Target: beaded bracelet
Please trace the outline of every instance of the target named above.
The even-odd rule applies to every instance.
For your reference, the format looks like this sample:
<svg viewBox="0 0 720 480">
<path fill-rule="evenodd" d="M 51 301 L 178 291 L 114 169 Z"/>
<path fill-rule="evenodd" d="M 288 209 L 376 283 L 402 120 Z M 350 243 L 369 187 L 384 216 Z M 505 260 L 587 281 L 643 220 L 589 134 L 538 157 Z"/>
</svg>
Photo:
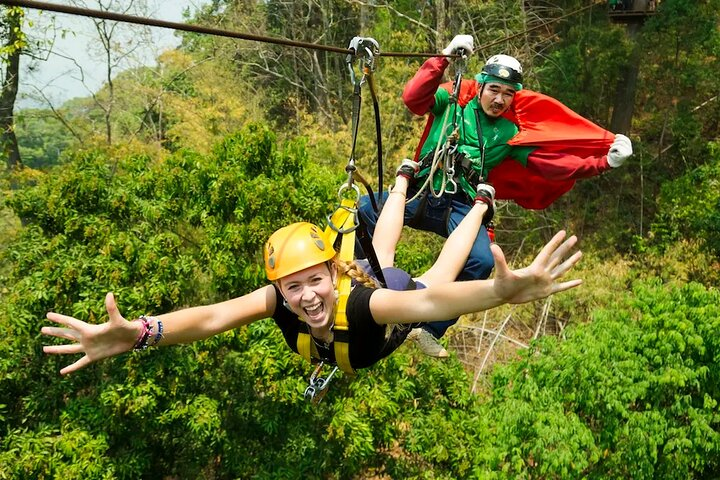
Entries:
<svg viewBox="0 0 720 480">
<path fill-rule="evenodd" d="M 163 322 L 156 317 L 141 315 L 137 321 L 141 322 L 143 328 L 137 339 L 133 349 L 138 350 L 144 350 L 149 347 L 157 345 L 160 340 L 164 338 L 163 331 Z M 155 325 L 157 330 L 155 334 L 153 334 L 153 322 Z"/>
<path fill-rule="evenodd" d="M 142 329 L 133 347 L 134 350 L 145 350 L 148 346 L 147 342 L 152 332 L 152 328 L 149 321 L 147 317 L 141 316 L 138 320 L 141 324 L 143 328 Z"/>
<path fill-rule="evenodd" d="M 157 345 L 160 340 L 164 337 L 163 332 L 164 328 L 163 327 L 163 322 L 159 319 L 155 317 L 146 317 L 151 320 L 154 320 L 157 330 L 156 334 L 152 338 L 152 342 L 147 346 L 153 346 Z"/>
</svg>

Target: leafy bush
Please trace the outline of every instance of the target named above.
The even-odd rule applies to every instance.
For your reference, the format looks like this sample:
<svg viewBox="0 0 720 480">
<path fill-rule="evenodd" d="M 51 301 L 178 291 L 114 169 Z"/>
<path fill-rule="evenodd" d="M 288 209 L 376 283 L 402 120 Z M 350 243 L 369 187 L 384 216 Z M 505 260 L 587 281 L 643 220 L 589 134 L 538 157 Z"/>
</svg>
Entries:
<svg viewBox="0 0 720 480">
<path fill-rule="evenodd" d="M 653 240 L 652 244 L 663 248 L 683 238 L 702 240 L 706 248 L 716 256 L 720 256 L 720 190 L 717 185 L 720 177 L 720 145 L 711 142 L 708 146 L 708 162 L 680 177 L 663 185 L 659 200 L 660 210 L 652 228 Z"/>
<path fill-rule="evenodd" d="M 0 297 L 0 478 L 314 478 L 390 477 L 397 478 L 698 478 L 718 469 L 718 399 L 720 344 L 715 335 L 720 322 L 718 293 L 695 284 L 668 288 L 657 282 L 638 282 L 628 294 L 593 294 L 576 311 L 596 311 L 592 324 L 570 328 L 566 343 L 546 338 L 533 346 L 520 361 L 497 370 L 489 400 L 471 396 L 467 375 L 459 361 L 416 360 L 414 350 L 403 347 L 391 357 L 352 378 L 340 375 L 321 404 L 313 407 L 301 398 L 310 368 L 287 348 L 280 332 L 267 320 L 193 344 L 119 356 L 62 379 L 55 373 L 68 359 L 43 356 L 39 334 L 43 314 L 51 309 L 99 323 L 105 316 L 102 297 L 113 289 L 127 318 L 237 296 L 264 283 L 259 252 L 263 241 L 279 225 L 300 219 L 320 221 L 333 204 L 335 190 L 342 177 L 310 162 L 302 141 L 279 146 L 267 127 L 255 124 L 223 141 L 208 158 L 183 149 L 163 160 L 141 155 L 111 158 L 97 152 L 78 155 L 53 175 L 34 175 L 26 187 L 14 191 L 7 202 L 25 224 L 3 251 L 9 290 Z M 406 250 L 408 265 L 420 267 L 430 254 L 426 246 Z M 607 279 L 625 278 L 623 265 Z M 598 279 L 597 289 L 610 288 Z"/>
<path fill-rule="evenodd" d="M 492 400 L 487 406 L 488 421 L 495 431 L 490 465 L 501 469 L 511 478 L 656 478 L 671 479 L 704 478 L 717 469 L 720 458 L 720 419 L 717 399 L 720 346 L 716 333 L 720 322 L 720 295 L 697 284 L 668 288 L 657 282 L 636 283 L 630 296 L 597 313 L 591 324 L 571 330 L 566 343 L 546 337 L 526 352 L 523 361 L 498 369 Z"/>
</svg>

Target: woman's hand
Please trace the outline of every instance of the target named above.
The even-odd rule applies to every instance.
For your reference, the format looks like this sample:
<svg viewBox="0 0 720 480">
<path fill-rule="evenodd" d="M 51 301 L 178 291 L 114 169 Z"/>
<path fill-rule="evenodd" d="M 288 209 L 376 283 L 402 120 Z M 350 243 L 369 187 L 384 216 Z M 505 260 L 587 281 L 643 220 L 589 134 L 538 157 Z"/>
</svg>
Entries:
<svg viewBox="0 0 720 480">
<path fill-rule="evenodd" d="M 114 356 L 132 349 L 142 329 L 142 325 L 138 322 L 129 322 L 121 316 L 112 293 L 108 293 L 105 300 L 105 304 L 109 317 L 109 321 L 100 325 L 95 325 L 67 316 L 52 312 L 47 313 L 48 319 L 66 327 L 44 327 L 40 330 L 42 334 L 70 340 L 75 343 L 60 345 L 48 345 L 43 347 L 44 352 L 50 354 L 70 354 L 85 353 L 83 357 L 60 370 L 61 375 L 67 374 L 85 367 L 91 363 L 105 358 Z"/>
<path fill-rule="evenodd" d="M 578 250 L 568 258 L 564 259 L 577 242 L 577 237 L 573 235 L 563 242 L 566 235 L 566 231 L 560 231 L 548 242 L 535 259 L 530 266 L 517 270 L 510 270 L 500 247 L 496 245 L 491 246 L 495 262 L 496 273 L 494 279 L 494 288 L 498 296 L 507 302 L 515 304 L 528 302 L 544 298 L 554 293 L 561 292 L 580 285 L 583 281 L 578 279 L 560 283 L 555 281 L 568 271 L 580 260 L 582 253 Z"/>
</svg>

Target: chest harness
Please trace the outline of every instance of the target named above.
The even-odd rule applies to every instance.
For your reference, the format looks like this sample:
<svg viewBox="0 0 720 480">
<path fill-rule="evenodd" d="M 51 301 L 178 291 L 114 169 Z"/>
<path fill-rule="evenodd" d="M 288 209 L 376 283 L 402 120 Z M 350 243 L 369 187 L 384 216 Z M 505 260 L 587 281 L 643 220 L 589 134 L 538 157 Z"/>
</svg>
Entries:
<svg viewBox="0 0 720 480">
<path fill-rule="evenodd" d="M 444 194 L 454 194 L 458 192 L 458 178 L 461 173 L 470 184 L 476 184 L 484 181 L 483 176 L 472 166 L 473 162 L 465 155 L 458 151 L 460 137 L 465 138 L 464 125 L 458 126 L 458 109 L 463 113 L 467 102 L 461 104 L 460 97 L 463 76 L 466 70 L 467 56 L 463 50 L 457 51 L 460 56 L 455 62 L 455 68 L 456 72 L 451 93 L 444 113 L 439 136 L 445 135 L 445 143 L 439 140 L 433 152 L 429 153 L 418 159 L 421 146 L 419 144 L 416 159 L 420 164 L 420 171 L 428 169 L 428 174 L 425 180 L 416 193 L 408 202 L 429 194 L 436 198 L 440 198 Z M 479 109 L 473 109 L 478 135 L 478 145 L 480 152 L 479 167 L 479 172 L 485 172 L 485 153 L 486 147 Z M 440 186 L 438 190 L 435 185 L 435 177 L 440 177 Z M 460 116 L 465 117 L 461 112 Z"/>
</svg>

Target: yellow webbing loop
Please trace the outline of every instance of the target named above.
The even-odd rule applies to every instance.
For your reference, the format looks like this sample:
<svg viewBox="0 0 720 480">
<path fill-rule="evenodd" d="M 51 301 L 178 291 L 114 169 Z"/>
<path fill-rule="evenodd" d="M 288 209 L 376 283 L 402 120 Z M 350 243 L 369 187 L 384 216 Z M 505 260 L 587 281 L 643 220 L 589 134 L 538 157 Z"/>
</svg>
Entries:
<svg viewBox="0 0 720 480">
<path fill-rule="evenodd" d="M 339 260 L 350 262 L 354 259 L 356 217 L 356 202 L 351 199 L 343 199 L 340 206 L 333 215 L 331 219 L 333 226 L 341 226 L 340 230 L 342 234 L 339 256 Z M 348 274 L 343 274 L 338 277 L 337 286 L 339 297 L 336 310 L 334 332 L 348 332 L 349 326 L 347 319 L 347 303 L 351 288 L 351 279 Z M 343 372 L 351 374 L 355 373 L 350 363 L 349 354 L 349 343 L 335 339 L 334 344 L 336 363 Z M 333 242 L 339 233 L 329 226 L 325 229 Z"/>
<path fill-rule="evenodd" d="M 297 344 L 298 352 L 304 359 L 310 363 L 313 363 L 313 359 L 319 359 L 319 355 L 316 347 L 309 333 L 299 332 L 297 339 Z"/>
<path fill-rule="evenodd" d="M 312 352 L 311 348 L 313 344 L 311 337 L 308 333 L 299 332 L 297 339 L 297 346 L 298 352 L 304 359 L 310 363 L 312 363 Z"/>
</svg>

